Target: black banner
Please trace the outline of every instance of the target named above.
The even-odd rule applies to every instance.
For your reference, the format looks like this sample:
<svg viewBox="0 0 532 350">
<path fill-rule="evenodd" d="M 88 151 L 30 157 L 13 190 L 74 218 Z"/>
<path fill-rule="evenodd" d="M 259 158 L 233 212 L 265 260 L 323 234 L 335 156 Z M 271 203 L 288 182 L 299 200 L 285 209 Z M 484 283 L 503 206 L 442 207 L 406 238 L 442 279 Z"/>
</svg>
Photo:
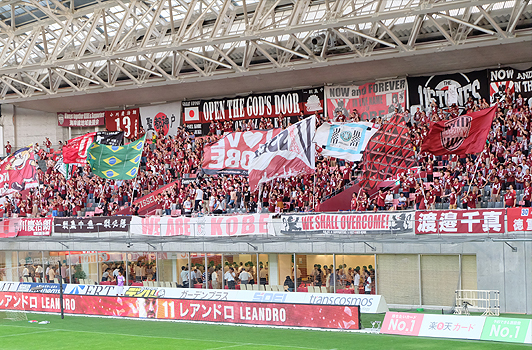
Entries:
<svg viewBox="0 0 532 350">
<path fill-rule="evenodd" d="M 130 227 L 131 217 L 127 216 L 121 217 L 114 216 L 112 217 L 99 217 L 77 218 L 68 218 L 54 217 L 54 233 L 87 233 L 120 232 L 128 232 Z"/>
<path fill-rule="evenodd" d="M 324 103 L 324 90 L 322 86 L 317 88 L 260 94 L 252 94 L 248 96 L 209 100 L 182 101 L 183 120 L 189 129 L 193 129 L 195 136 L 203 136 L 208 134 L 211 121 L 218 122 L 232 121 L 234 130 L 242 125 L 243 121 L 252 119 L 254 129 L 259 129 L 259 117 L 274 118 L 281 114 L 290 118 L 291 123 L 297 122 L 301 113 L 307 116 L 316 112 L 323 113 Z M 276 118 L 273 122 L 274 129 L 279 127 Z"/>
<path fill-rule="evenodd" d="M 523 102 L 532 108 L 532 68 L 525 70 L 519 70 L 508 67 L 504 68 L 494 69 L 488 71 L 490 83 L 490 91 L 491 103 L 496 103 L 497 101 L 505 98 L 507 94 L 512 94 L 515 100 L 521 95 L 523 99 L 528 100 Z"/>
<path fill-rule="evenodd" d="M 102 144 L 113 146 L 119 146 L 122 144 L 124 136 L 124 132 L 122 131 L 99 131 L 97 133 L 94 141 L 99 143 Z"/>
<path fill-rule="evenodd" d="M 459 107 L 464 107 L 469 97 L 472 96 L 474 100 L 479 100 L 483 98 L 489 99 L 488 79 L 486 70 L 476 71 L 466 73 L 458 73 L 452 74 L 417 77 L 407 77 L 410 112 L 415 113 L 415 108 L 419 107 L 423 110 L 428 109 L 433 99 L 439 107 L 445 108 L 451 105 L 448 101 L 456 102 Z"/>
</svg>

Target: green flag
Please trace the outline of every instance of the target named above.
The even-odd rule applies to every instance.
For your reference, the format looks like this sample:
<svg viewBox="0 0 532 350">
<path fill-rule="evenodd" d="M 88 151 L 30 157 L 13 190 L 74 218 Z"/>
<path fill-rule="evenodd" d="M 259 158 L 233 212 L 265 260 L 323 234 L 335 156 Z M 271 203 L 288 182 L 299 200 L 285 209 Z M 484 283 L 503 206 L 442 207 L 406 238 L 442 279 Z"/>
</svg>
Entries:
<svg viewBox="0 0 532 350">
<path fill-rule="evenodd" d="M 97 142 L 92 143 L 87 158 L 93 173 L 102 178 L 111 179 L 118 179 L 127 180 L 135 178 L 137 174 L 145 141 L 145 135 L 141 139 L 123 146 L 113 146 L 101 144 Z"/>
</svg>

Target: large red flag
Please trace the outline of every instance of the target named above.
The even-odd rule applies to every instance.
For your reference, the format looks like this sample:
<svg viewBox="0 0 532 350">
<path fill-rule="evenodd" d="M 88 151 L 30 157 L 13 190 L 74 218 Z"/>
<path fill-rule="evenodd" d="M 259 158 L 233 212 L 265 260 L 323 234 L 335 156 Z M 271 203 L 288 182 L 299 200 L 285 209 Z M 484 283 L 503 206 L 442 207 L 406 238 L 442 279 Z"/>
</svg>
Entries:
<svg viewBox="0 0 532 350">
<path fill-rule="evenodd" d="M 97 133 L 93 132 L 69 140 L 67 144 L 63 146 L 63 159 L 64 163 L 69 164 L 76 164 L 83 165 L 87 163 L 87 152 L 89 148 L 93 142 L 95 137 Z"/>
<path fill-rule="evenodd" d="M 432 125 L 428 134 L 425 138 L 421 147 L 421 152 L 429 152 L 435 155 L 456 154 L 472 154 L 481 152 L 484 148 L 488 134 L 497 111 L 497 107 L 495 106 L 490 108 L 467 114 L 445 121 L 441 121 Z"/>
<path fill-rule="evenodd" d="M 363 172 L 359 180 L 360 187 L 366 190 L 370 190 L 374 188 L 381 182 L 389 178 L 406 171 L 412 166 L 415 161 L 413 147 L 409 134 L 410 130 L 401 114 L 395 114 L 388 121 L 384 122 L 370 140 L 364 153 L 362 164 Z"/>
</svg>

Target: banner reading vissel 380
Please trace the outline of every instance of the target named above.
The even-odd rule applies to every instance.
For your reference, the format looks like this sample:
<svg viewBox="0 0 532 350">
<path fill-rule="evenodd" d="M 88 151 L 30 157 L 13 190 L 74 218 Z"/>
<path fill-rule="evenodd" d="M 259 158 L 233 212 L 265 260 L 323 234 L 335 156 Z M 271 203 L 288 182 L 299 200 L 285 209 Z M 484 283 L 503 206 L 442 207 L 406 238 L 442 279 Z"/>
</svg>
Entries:
<svg viewBox="0 0 532 350">
<path fill-rule="evenodd" d="M 202 169 L 206 174 L 233 174 L 248 175 L 248 170 L 250 166 L 250 161 L 257 149 L 282 131 L 282 129 L 278 128 L 265 131 L 260 130 L 241 132 L 233 132 L 226 135 L 221 139 L 204 147 L 204 151 Z"/>
<path fill-rule="evenodd" d="M 455 103 L 460 107 L 464 107 L 470 95 L 474 100 L 478 100 L 482 98 L 488 98 L 489 91 L 488 87 L 487 70 L 464 73 L 417 77 L 408 77 L 408 90 L 409 104 L 412 114 L 418 106 L 423 110 L 428 109 L 433 99 L 439 107 L 445 108 Z"/>
<path fill-rule="evenodd" d="M 307 115 L 323 111 L 323 87 L 261 94 L 253 94 L 243 97 L 228 98 L 213 100 L 204 100 L 186 101 L 182 102 L 183 110 L 183 122 L 193 129 L 196 135 L 206 135 L 209 131 L 209 125 L 211 121 L 237 121 L 265 117 L 269 118 L 276 117 L 282 114 L 286 117 L 296 117 L 302 114 Z M 297 119 L 291 118 L 290 122 L 294 123 Z M 278 124 L 273 127 L 283 127 Z M 258 124 L 253 126 L 258 129 Z M 235 126 L 240 126 L 238 122 Z"/>
<path fill-rule="evenodd" d="M 388 114 L 393 113 L 396 107 L 399 113 L 404 111 L 405 105 L 406 79 L 393 80 L 378 82 L 367 83 L 359 86 L 331 86 L 325 87 L 325 93 L 327 104 L 326 114 L 329 119 L 333 119 L 341 113 L 346 117 L 356 109 L 363 120 L 370 120 L 377 117 L 383 117 Z"/>
</svg>

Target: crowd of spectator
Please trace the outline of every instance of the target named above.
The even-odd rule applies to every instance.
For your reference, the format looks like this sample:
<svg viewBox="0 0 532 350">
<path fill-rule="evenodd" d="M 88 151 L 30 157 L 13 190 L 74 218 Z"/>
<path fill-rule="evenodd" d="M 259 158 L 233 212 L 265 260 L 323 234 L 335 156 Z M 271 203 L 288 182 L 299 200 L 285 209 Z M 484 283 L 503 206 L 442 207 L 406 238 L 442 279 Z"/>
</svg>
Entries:
<svg viewBox="0 0 532 350">
<path fill-rule="evenodd" d="M 356 163 L 322 156 L 318 148 L 315 174 L 275 180 L 263 186 L 262 191 L 250 192 L 247 177 L 236 175 L 205 176 L 200 172 L 203 150 L 206 144 L 216 141 L 226 132 L 252 130 L 255 125 L 259 128 L 288 127 L 295 119 L 281 116 L 234 124 L 227 122 L 211 123 L 208 137 L 195 137 L 186 127 L 180 127 L 176 135 L 148 140 L 143 151 L 140 171 L 136 180 L 106 180 L 93 175 L 88 165 L 74 168 L 68 178 L 54 168 L 62 147 L 61 141 L 55 149 L 47 137 L 42 146 L 34 145 L 36 160 L 44 161 L 45 166 L 36 170 L 40 186 L 12 196 L 4 202 L 4 216 L 34 217 L 57 216 L 81 216 L 88 202 L 94 203 L 97 215 L 113 215 L 139 198 L 175 181 L 174 185 L 157 196 L 155 215 L 170 215 L 174 209 L 185 215 L 236 212 L 255 212 L 260 209 L 272 212 L 295 211 L 311 211 L 324 199 L 340 191 L 355 179 L 358 171 Z M 446 108 L 439 108 L 434 101 L 427 111 L 418 108 L 412 115 L 407 109 L 402 113 L 411 128 L 411 139 L 416 151 L 417 164 L 399 178 L 398 186 L 387 190 L 380 190 L 370 195 L 363 191 L 354 192 L 350 210 L 362 211 L 415 208 L 421 210 L 426 209 L 467 207 L 474 208 L 484 202 L 499 203 L 503 200 L 505 206 L 530 206 L 532 194 L 530 168 L 532 161 L 530 133 L 532 122 L 530 109 L 521 95 L 515 96 L 508 92 L 497 100 L 498 110 L 483 152 L 478 155 L 464 155 L 436 156 L 418 151 L 431 123 L 489 107 L 485 99 L 474 100 L 471 96 L 462 109 L 455 104 Z M 335 121 L 361 121 L 357 111 L 353 109 L 347 117 L 340 113 L 334 116 Z M 318 126 L 325 121 L 322 115 L 316 114 Z M 12 147 L 8 141 L 5 147 L 7 154 L 12 153 Z M 379 118 L 372 120 L 376 125 L 385 122 Z M 138 213 L 138 207 L 132 206 L 132 213 Z M 297 120 L 304 119 L 303 113 Z"/>
</svg>

